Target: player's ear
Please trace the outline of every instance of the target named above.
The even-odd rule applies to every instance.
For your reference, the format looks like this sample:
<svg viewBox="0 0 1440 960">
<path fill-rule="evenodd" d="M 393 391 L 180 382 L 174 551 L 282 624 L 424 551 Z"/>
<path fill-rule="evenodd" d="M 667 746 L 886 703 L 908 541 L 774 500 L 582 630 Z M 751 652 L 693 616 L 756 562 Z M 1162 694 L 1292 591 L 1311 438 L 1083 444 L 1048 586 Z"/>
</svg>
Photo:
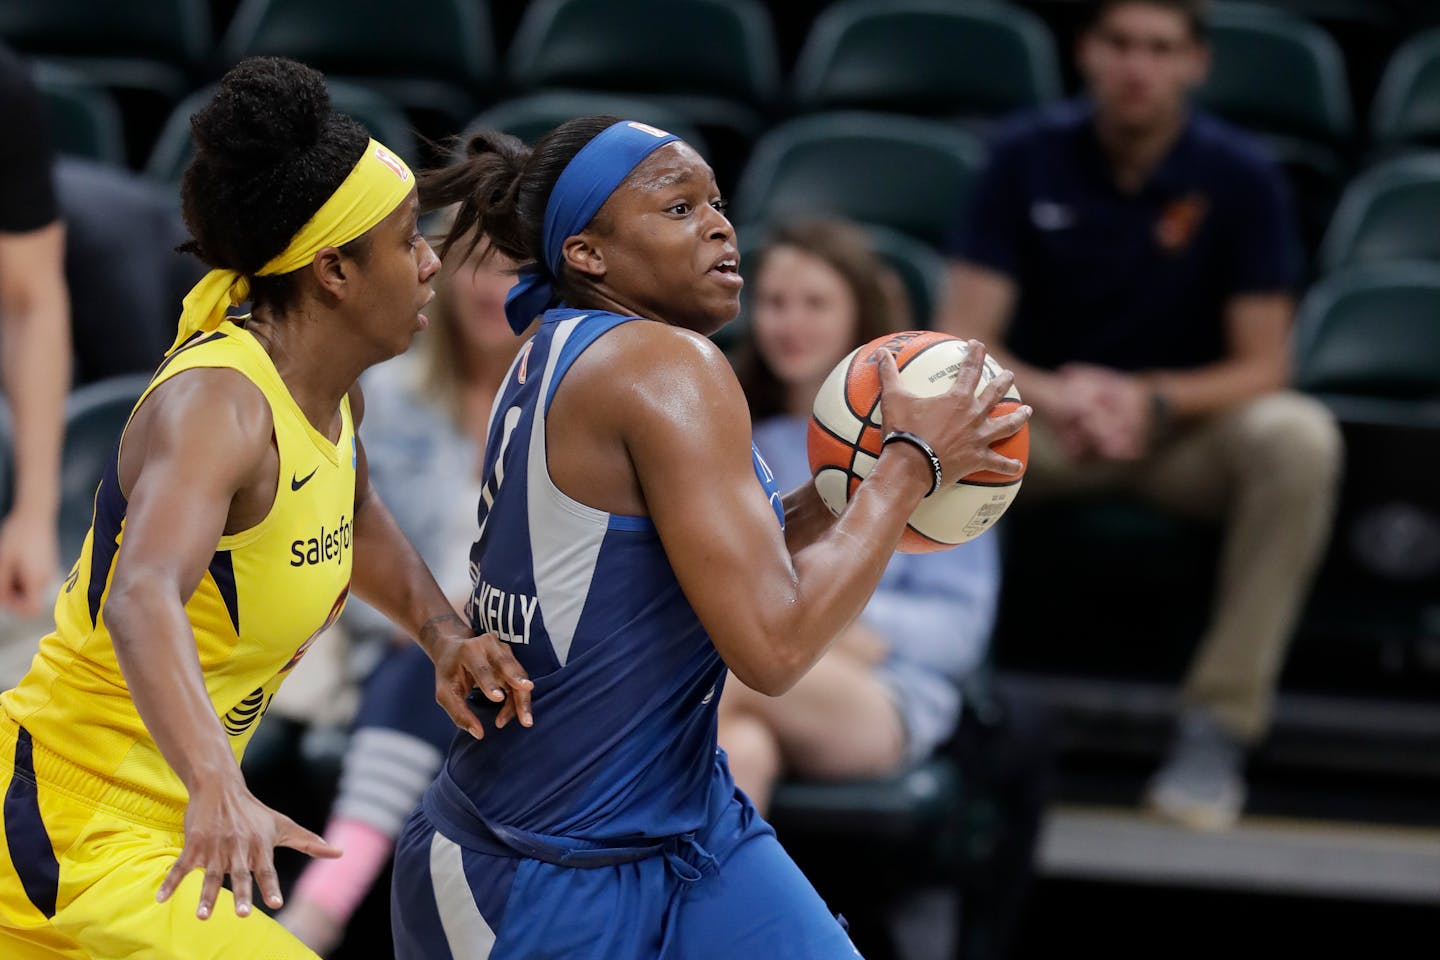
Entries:
<svg viewBox="0 0 1440 960">
<path fill-rule="evenodd" d="M 567 238 L 562 245 L 562 255 L 564 260 L 572 269 L 597 281 L 601 280 L 605 277 L 607 270 L 603 253 L 599 247 L 593 243 L 587 232 L 583 232 Z"/>
<path fill-rule="evenodd" d="M 347 283 L 352 278 L 346 267 L 345 258 L 335 246 L 326 246 L 316 253 L 311 265 L 312 272 L 322 290 L 337 298 L 343 298 Z"/>
</svg>

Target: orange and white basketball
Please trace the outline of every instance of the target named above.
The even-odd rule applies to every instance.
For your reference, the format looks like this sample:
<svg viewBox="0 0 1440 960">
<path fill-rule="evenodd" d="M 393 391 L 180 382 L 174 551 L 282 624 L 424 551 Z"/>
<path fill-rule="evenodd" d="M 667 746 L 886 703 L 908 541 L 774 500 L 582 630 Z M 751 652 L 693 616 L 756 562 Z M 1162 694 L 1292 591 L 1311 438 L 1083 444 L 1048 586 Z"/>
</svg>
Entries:
<svg viewBox="0 0 1440 960">
<path fill-rule="evenodd" d="M 893 353 L 905 389 L 918 396 L 939 395 L 953 386 L 967 351 L 966 341 L 944 334 L 926 331 L 912 331 L 881 337 L 855 350 L 835 367 L 816 396 L 808 434 L 808 455 L 816 487 L 823 501 L 837 517 L 879 459 L 883 437 L 880 400 L 879 351 Z M 911 554 L 946 549 L 970 540 L 989 529 L 1009 506 L 1021 486 L 1024 470 L 1018 477 L 982 471 L 947 481 L 945 487 L 923 500 L 910 519 L 897 549 Z M 993 445 L 1002 455 L 1028 463 L 1028 423 L 1016 434 Z M 990 415 L 997 416 L 1011 412 L 1021 404 L 1019 393 L 1013 386 Z M 1002 370 L 988 355 L 976 390 L 977 394 Z"/>
</svg>

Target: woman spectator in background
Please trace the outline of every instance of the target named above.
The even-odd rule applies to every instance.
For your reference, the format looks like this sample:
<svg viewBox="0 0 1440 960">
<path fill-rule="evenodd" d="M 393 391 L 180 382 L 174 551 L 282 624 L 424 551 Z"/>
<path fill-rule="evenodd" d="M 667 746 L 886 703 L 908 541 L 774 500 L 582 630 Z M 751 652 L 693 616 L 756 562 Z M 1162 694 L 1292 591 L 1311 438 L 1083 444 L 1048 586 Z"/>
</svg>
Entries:
<svg viewBox="0 0 1440 960">
<path fill-rule="evenodd" d="M 458 607 L 469 593 L 468 554 L 477 533 L 474 509 L 480 495 L 479 470 L 492 400 L 524 338 L 515 336 L 504 316 L 505 295 L 514 282 L 514 264 L 497 252 L 481 264 L 479 247 L 464 262 L 445 264 L 435 283 L 437 295 L 427 312 L 432 324 L 410 352 L 368 372 L 365 377 L 366 415 L 363 437 L 369 457 L 371 482 L 392 502 L 392 513 Z M 347 851 L 343 861 L 327 861 L 333 869 L 305 869 L 280 920 L 307 945 L 323 956 L 339 944 L 349 920 L 389 861 L 399 829 L 435 775 L 455 727 L 435 702 L 434 671 L 424 653 L 403 641 L 379 612 L 353 600 L 343 619 L 361 659 L 381 658 L 365 683 L 326 836 Z"/>
<path fill-rule="evenodd" d="M 763 814 L 777 780 L 788 774 L 820 779 L 884 776 L 930 755 L 952 735 L 960 715 L 960 683 L 984 658 L 994 618 L 999 584 L 998 544 L 993 534 L 943 553 L 894 556 L 865 611 L 814 668 L 778 699 L 757 694 L 736 680 L 726 687 L 719 713 L 719 743 L 728 753 L 734 779 Z M 872 250 L 862 229 L 845 222 L 798 221 L 776 228 L 748 274 L 752 279 L 748 329 L 734 361 L 754 419 L 754 441 L 784 490 L 809 478 L 806 431 L 814 396 L 833 367 L 852 350 L 874 338 L 913 326 L 898 281 Z"/>
</svg>

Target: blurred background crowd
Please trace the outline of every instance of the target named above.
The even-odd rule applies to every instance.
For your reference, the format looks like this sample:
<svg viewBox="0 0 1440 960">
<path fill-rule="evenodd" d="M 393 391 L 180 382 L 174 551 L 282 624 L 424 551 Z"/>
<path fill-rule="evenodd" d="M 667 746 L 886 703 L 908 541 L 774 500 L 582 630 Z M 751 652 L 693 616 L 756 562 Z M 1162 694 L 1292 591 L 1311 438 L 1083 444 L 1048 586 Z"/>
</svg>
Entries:
<svg viewBox="0 0 1440 960">
<path fill-rule="evenodd" d="M 89 523 L 94 486 L 130 409 L 166 345 L 199 264 L 179 254 L 178 182 L 191 151 L 188 120 L 225 68 L 249 54 L 294 56 L 327 73 L 334 102 L 416 167 L 446 163 L 455 133 L 484 126 L 532 140 L 570 116 L 615 113 L 679 133 L 712 162 L 738 232 L 747 297 L 741 319 L 718 335 L 749 398 L 757 442 L 784 486 L 805 482 L 804 422 L 820 381 L 855 346 L 888 332 L 925 327 L 982 339 L 1013 370 L 1036 415 L 1026 487 L 996 531 L 946 554 L 896 557 L 865 614 L 796 690 L 775 701 L 731 684 L 719 732 L 737 776 L 870 957 L 1039 957 L 1083 943 L 1112 956 L 1208 954 L 1274 934 L 1292 949 L 1332 949 L 1343 931 L 1366 928 L 1370 944 L 1409 937 L 1440 901 L 1440 116 L 1440 5 L 1422 0 L 839 0 L 422 0 L 7 0 L 0 4 L 0 505 L 0 687 L 22 673 Z M 245 759 L 256 792 L 356 854 L 306 871 L 293 859 L 287 923 L 328 957 L 388 956 L 386 863 L 396 829 L 438 766 L 451 725 L 434 705 L 428 660 L 355 601 L 335 632 L 286 685 Z M 366 442 L 375 484 L 447 589 L 463 600 L 488 407 L 518 346 L 501 313 L 512 264 L 447 263 L 429 329 L 409 354 L 367 374 Z"/>
</svg>

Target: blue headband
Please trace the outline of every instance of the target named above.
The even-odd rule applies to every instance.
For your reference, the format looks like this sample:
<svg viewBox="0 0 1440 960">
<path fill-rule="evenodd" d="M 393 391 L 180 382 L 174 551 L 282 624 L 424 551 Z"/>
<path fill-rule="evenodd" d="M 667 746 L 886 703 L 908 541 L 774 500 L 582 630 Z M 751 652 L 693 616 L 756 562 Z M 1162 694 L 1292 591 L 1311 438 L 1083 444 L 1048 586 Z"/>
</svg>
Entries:
<svg viewBox="0 0 1440 960">
<path fill-rule="evenodd" d="M 535 317 L 547 310 L 555 300 L 554 282 L 563 267 L 563 241 L 585 229 L 604 203 L 635 167 L 656 149 L 680 138 L 636 121 L 620 121 L 607 128 L 585 145 L 567 165 L 558 179 L 547 203 L 542 239 L 544 262 L 527 265 L 520 270 L 519 279 L 507 295 L 505 310 L 509 323 L 517 334 L 523 332 Z"/>
</svg>

